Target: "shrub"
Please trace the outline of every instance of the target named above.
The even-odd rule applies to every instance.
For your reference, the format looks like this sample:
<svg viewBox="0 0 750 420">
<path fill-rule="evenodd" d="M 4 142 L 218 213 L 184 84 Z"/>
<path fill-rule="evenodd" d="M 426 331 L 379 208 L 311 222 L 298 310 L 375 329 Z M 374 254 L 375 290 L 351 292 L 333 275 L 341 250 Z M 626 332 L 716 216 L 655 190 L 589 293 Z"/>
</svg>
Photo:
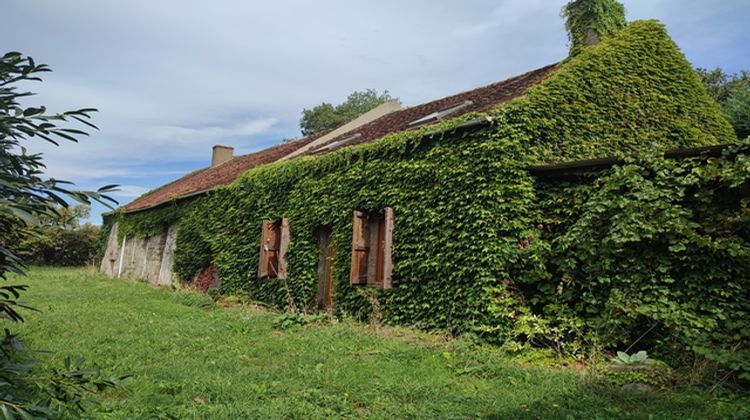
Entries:
<svg viewBox="0 0 750 420">
<path fill-rule="evenodd" d="M 99 227 L 87 224 L 76 229 L 68 230 L 56 227 L 45 227 L 33 229 L 20 244 L 17 252 L 31 264 L 51 266 L 81 266 L 95 261 L 99 246 Z"/>
<path fill-rule="evenodd" d="M 296 312 L 298 313 L 285 313 L 279 316 L 274 322 L 274 328 L 279 329 L 287 329 L 298 326 L 303 326 L 311 324 L 317 324 L 322 323 L 330 319 L 330 314 L 323 312 L 315 314 L 305 314 Z"/>
</svg>

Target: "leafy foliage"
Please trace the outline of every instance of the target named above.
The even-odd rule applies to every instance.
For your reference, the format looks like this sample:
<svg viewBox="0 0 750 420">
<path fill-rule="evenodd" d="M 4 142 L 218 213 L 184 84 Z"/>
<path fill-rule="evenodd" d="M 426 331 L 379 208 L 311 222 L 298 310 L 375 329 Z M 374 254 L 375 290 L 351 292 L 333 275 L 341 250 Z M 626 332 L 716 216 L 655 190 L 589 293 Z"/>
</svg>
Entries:
<svg viewBox="0 0 750 420">
<path fill-rule="evenodd" d="M 728 319 L 743 319 L 743 305 L 718 293 L 744 265 L 721 267 L 722 272 L 707 273 L 709 258 L 742 258 L 725 249 L 703 254 L 696 267 L 682 250 L 669 251 L 663 240 L 650 243 L 648 233 L 689 242 L 693 225 L 710 216 L 711 201 L 686 225 L 675 218 L 688 211 L 669 207 L 682 194 L 669 183 L 685 184 L 690 171 L 676 172 L 659 181 L 644 205 L 638 192 L 624 193 L 618 181 L 634 187 L 652 178 L 653 167 L 635 162 L 607 173 L 587 175 L 570 183 L 537 182 L 526 169 L 532 165 L 611 156 L 658 155 L 667 149 L 737 142 L 735 134 L 661 24 L 649 21 L 633 23 L 563 63 L 552 75 L 524 96 L 484 115 L 470 114 L 432 126 L 390 135 L 374 143 L 344 149 L 315 158 L 300 158 L 253 168 L 233 183 L 187 205 L 180 218 L 174 269 L 186 281 L 210 262 L 220 272 L 222 293 L 248 292 L 253 299 L 284 308 L 288 306 L 287 284 L 295 307 L 314 313 L 318 256 L 314 233 L 321 226 L 331 227 L 336 252 L 333 262 L 335 312 L 367 319 L 376 301 L 385 322 L 482 335 L 485 339 L 507 343 L 545 345 L 570 354 L 581 354 L 594 347 L 613 349 L 635 340 L 657 320 L 665 337 L 674 331 L 677 341 L 644 340 L 666 352 L 674 345 L 697 351 L 698 347 L 722 348 L 725 337 L 748 337 L 743 328 Z M 395 210 L 393 290 L 366 289 L 349 285 L 352 210 L 377 211 L 389 206 Z M 288 253 L 290 275 L 287 281 L 256 279 L 261 221 L 283 217 L 290 219 L 292 239 Z M 631 273 L 632 258 L 650 254 L 634 247 L 622 255 L 608 229 L 616 222 L 620 229 L 644 229 L 636 242 L 655 255 Z M 647 276 L 654 263 L 672 263 L 671 279 L 685 278 L 696 294 L 678 294 L 677 281 Z M 688 328 L 694 320 L 718 316 L 720 310 L 728 320 L 700 330 Z M 479 129 L 457 129 L 463 121 L 490 116 L 493 122 Z M 739 231 L 729 231 L 722 241 L 709 234 L 712 243 L 732 243 Z M 741 370 L 728 353 L 723 366 Z M 697 307 L 698 296 L 711 304 Z M 642 302 L 637 311 L 630 302 Z M 707 274 L 712 281 L 698 281 Z"/>
<path fill-rule="evenodd" d="M 5 419 L 13 419 L 19 417 L 24 419 L 39 418 L 59 418 L 66 414 L 80 414 L 84 412 L 84 403 L 94 401 L 96 394 L 105 389 L 114 387 L 127 376 L 117 378 L 105 376 L 96 365 L 87 367 L 83 358 L 73 360 L 66 356 L 61 367 L 54 367 L 45 371 L 39 371 L 38 360 L 31 358 L 18 337 L 5 329 L 4 336 L 0 342 L 0 356 L 4 362 L 0 364 L 0 391 L 3 395 L 0 399 L 0 412 Z"/>
<path fill-rule="evenodd" d="M 26 261 L 36 265 L 80 266 L 92 262 L 96 257 L 99 246 L 99 227 L 87 223 L 82 225 L 78 219 L 88 217 L 90 207 L 82 205 L 71 207 L 55 207 L 54 214 L 40 216 L 38 225 L 22 228 L 12 234 L 17 239 L 8 246 L 12 251 Z"/>
<path fill-rule="evenodd" d="M 44 165 L 40 154 L 27 154 L 22 142 L 34 138 L 39 138 L 57 145 L 59 140 L 76 142 L 76 136 L 88 135 L 83 130 L 58 125 L 66 122 L 75 121 L 96 129 L 88 120 L 95 109 L 83 109 L 50 115 L 44 107 L 21 107 L 19 100 L 34 95 L 29 92 L 19 92 L 14 84 L 24 81 L 40 81 L 38 73 L 51 71 L 45 64 L 35 64 L 33 59 L 11 51 L 0 58 L 0 183 L 3 187 L 0 191 L 0 233 L 3 237 L 18 227 L 37 224 L 39 216 L 54 213 L 55 206 L 68 207 L 66 197 L 88 205 L 93 200 L 117 204 L 103 193 L 113 190 L 113 186 L 106 186 L 95 192 L 83 192 L 66 189 L 69 182 L 43 178 Z M 0 277 L 4 278 L 6 271 L 22 273 L 23 262 L 8 250 L 6 243 L 0 241 Z"/>
<path fill-rule="evenodd" d="M 372 89 L 368 89 L 364 91 L 356 91 L 349 95 L 346 101 L 340 104 L 335 106 L 329 103 L 323 103 L 311 109 L 304 109 L 302 113 L 303 115 L 300 121 L 300 127 L 303 135 L 308 136 L 318 132 L 336 128 L 344 124 L 369 111 L 379 105 L 387 101 L 394 100 L 399 101 L 391 96 L 387 90 L 381 93 Z"/>
<path fill-rule="evenodd" d="M 731 93 L 724 108 L 727 118 L 734 127 L 738 137 L 750 137 L 750 81 Z"/>
<path fill-rule="evenodd" d="M 610 348 L 639 341 L 639 346 L 654 348 L 662 355 L 677 357 L 684 349 L 739 372 L 741 377 L 750 380 L 750 351 L 747 340 L 750 335 L 750 284 L 746 283 L 750 276 L 750 222 L 747 198 L 750 186 L 750 143 L 746 142 L 729 150 L 719 159 L 688 159 L 678 162 L 653 155 L 612 169 L 589 183 L 574 182 L 539 186 L 545 193 L 539 218 L 545 224 L 536 258 L 546 261 L 547 275 L 523 276 L 519 288 L 535 312 L 558 325 L 576 324 L 579 330 L 567 333 L 568 339 L 583 340 Z"/>
<path fill-rule="evenodd" d="M 744 70 L 737 74 L 728 74 L 720 68 L 710 70 L 699 68 L 696 71 L 711 97 L 718 103 L 723 106 L 728 100 L 734 91 L 749 83 L 750 83 L 750 71 Z"/>
<path fill-rule="evenodd" d="M 625 8 L 618 0 L 572 0 L 563 9 L 562 15 L 566 20 L 565 24 L 569 35 L 571 56 L 575 56 L 587 46 L 592 45 L 626 27 Z"/>
<path fill-rule="evenodd" d="M 201 204 L 199 199 L 197 203 L 184 205 L 185 213 L 191 216 L 179 219 L 180 226 L 176 241 L 176 248 L 181 250 L 175 254 L 174 271 L 177 276 L 184 281 L 192 281 L 195 276 L 202 270 L 210 265 L 212 260 L 212 255 L 211 248 L 206 238 L 206 232 L 203 225 L 208 216 L 207 214 L 211 209 L 206 206 Z M 129 218 L 125 218 L 125 223 Z"/>
<path fill-rule="evenodd" d="M 118 232 L 119 237 L 150 236 L 164 232 L 168 229 L 169 226 L 179 220 L 182 213 L 186 207 L 184 204 L 179 206 L 172 204 L 145 212 L 137 212 L 129 214 L 127 218 L 122 218 L 123 222 L 120 225 Z M 117 220 L 121 219 L 118 214 L 112 214 L 110 217 Z"/>
<path fill-rule="evenodd" d="M 644 151 L 653 146 L 663 150 L 735 142 L 736 136 L 714 101 L 709 97 L 689 63 L 668 35 L 663 25 L 655 21 L 637 21 L 600 44 L 591 47 L 566 62 L 543 83 L 529 92 L 525 97 L 508 104 L 501 115 L 519 135 L 523 135 L 534 149 L 529 153 L 534 163 L 558 163 L 582 159 L 616 157 Z"/>
<path fill-rule="evenodd" d="M 23 142 L 38 138 L 56 145 L 59 140 L 77 142 L 77 137 L 88 135 L 85 131 L 68 127 L 67 122 L 77 122 L 96 129 L 88 120 L 95 109 L 84 109 L 49 115 L 44 107 L 22 107 L 20 102 L 33 95 L 29 92 L 18 92 L 16 83 L 41 80 L 37 74 L 50 71 L 48 67 L 18 53 L 12 52 L 0 57 L 0 278 L 5 279 L 8 272 L 23 274 L 24 261 L 10 250 L 13 241 L 25 239 L 24 228 L 38 225 L 43 218 L 61 220 L 64 213 L 59 210 L 70 206 L 66 198 L 88 205 L 93 199 L 107 204 L 116 202 L 105 195 L 113 186 L 104 187 L 95 192 L 84 192 L 67 189 L 69 182 L 43 178 L 44 165 L 40 154 L 28 154 Z M 89 386 L 97 388 L 108 384 L 97 380 L 98 374 L 89 374 L 80 370 L 80 366 L 68 364 L 61 370 L 46 378 L 38 378 L 29 372 L 33 365 L 19 365 L 15 360 L 20 356 L 21 342 L 6 329 L 4 340 L 0 346 L 0 374 L 3 396 L 0 400 L 0 410 L 5 418 L 12 418 L 16 415 L 25 418 L 35 415 L 49 416 L 72 407 L 80 408 L 80 396 L 86 393 Z M 11 285 L 0 287 L 0 313 L 4 319 L 16 322 L 24 321 L 17 309 L 29 307 L 18 299 L 25 286 Z M 28 383 L 37 386 L 35 392 L 29 392 Z M 46 399 L 37 402 L 40 395 Z"/>
<path fill-rule="evenodd" d="M 728 75 L 720 67 L 710 71 L 700 68 L 696 70 L 710 95 L 722 108 L 728 119 L 734 128 L 736 133 L 739 138 L 744 138 L 750 136 L 750 71 L 744 70 L 738 74 Z"/>
</svg>

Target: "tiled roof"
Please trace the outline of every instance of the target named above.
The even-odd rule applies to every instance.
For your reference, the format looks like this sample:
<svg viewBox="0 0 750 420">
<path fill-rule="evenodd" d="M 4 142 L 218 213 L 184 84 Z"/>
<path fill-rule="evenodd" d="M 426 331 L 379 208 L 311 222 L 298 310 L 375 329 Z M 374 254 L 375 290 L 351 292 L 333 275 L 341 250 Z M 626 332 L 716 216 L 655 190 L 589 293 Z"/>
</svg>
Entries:
<svg viewBox="0 0 750 420">
<path fill-rule="evenodd" d="M 343 134 L 312 150 L 309 153 L 324 149 L 326 153 L 342 147 L 370 142 L 389 134 L 413 128 L 410 123 L 452 106 L 464 103 L 468 104 L 446 118 L 452 118 L 470 112 L 482 112 L 523 95 L 528 88 L 540 82 L 555 69 L 557 65 L 550 65 L 503 81 L 384 115 L 376 120 Z M 138 198 L 124 207 L 125 211 L 137 211 L 157 206 L 173 199 L 201 192 L 230 183 L 244 172 L 256 166 L 276 161 L 328 133 L 322 132 L 298 141 L 282 144 L 257 152 L 237 157 L 217 167 L 203 169 L 192 172 L 173 182 L 163 186 Z"/>
<path fill-rule="evenodd" d="M 256 166 L 275 161 L 299 148 L 304 146 L 325 133 L 319 133 L 303 139 L 271 147 L 257 152 L 235 157 L 231 160 L 215 167 L 205 168 L 191 172 L 179 179 L 141 196 L 124 207 L 126 212 L 141 210 L 153 207 L 179 197 L 208 190 L 218 186 L 226 185 L 232 182 L 244 172 Z"/>
<path fill-rule="evenodd" d="M 466 113 L 488 111 L 498 105 L 523 95 L 530 87 L 540 82 L 558 66 L 554 64 L 499 82 L 420 105 L 408 108 L 388 114 L 370 123 L 332 139 L 327 143 L 318 147 L 323 150 L 327 146 L 333 146 L 325 151 L 329 152 L 342 147 L 370 142 L 389 134 L 410 129 L 410 123 L 447 108 L 471 101 L 470 105 L 461 108 L 459 112 L 448 115 L 447 118 L 453 118 Z M 360 134 L 351 141 L 341 141 Z M 333 145 L 337 142 L 345 143 L 340 145 Z M 315 149 L 310 152 L 315 153 Z"/>
</svg>

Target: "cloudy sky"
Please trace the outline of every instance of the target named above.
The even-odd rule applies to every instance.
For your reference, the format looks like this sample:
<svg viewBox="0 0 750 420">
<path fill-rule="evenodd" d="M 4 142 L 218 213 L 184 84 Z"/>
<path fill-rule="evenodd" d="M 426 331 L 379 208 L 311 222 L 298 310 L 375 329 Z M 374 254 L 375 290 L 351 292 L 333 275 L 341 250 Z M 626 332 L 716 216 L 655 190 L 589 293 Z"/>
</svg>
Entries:
<svg viewBox="0 0 750 420">
<path fill-rule="evenodd" d="M 123 204 L 146 191 L 209 163 L 212 144 L 227 144 L 236 147 L 236 153 L 248 153 L 280 142 L 281 138 L 299 136 L 298 122 L 301 110 L 323 102 L 339 103 L 353 90 L 387 89 L 409 106 L 493 82 L 561 60 L 567 56 L 567 39 L 559 13 L 566 0 L 321 0 L 317 1 L 171 0 L 2 0 L 3 24 L 0 28 L 0 52 L 17 50 L 53 67 L 43 83 L 28 86 L 38 93 L 27 105 L 45 105 L 54 112 L 90 106 L 100 109 L 94 120 L 101 130 L 79 143 L 55 148 L 38 142 L 29 148 L 45 153 L 49 176 L 75 181 L 80 188 L 89 189 L 113 182 L 123 186 L 116 198 Z M 720 66 L 731 73 L 750 68 L 750 0 L 624 0 L 629 19 L 659 18 L 694 65 L 709 68 Z M 102 208 L 96 207 L 91 220 L 98 223 Z"/>
</svg>

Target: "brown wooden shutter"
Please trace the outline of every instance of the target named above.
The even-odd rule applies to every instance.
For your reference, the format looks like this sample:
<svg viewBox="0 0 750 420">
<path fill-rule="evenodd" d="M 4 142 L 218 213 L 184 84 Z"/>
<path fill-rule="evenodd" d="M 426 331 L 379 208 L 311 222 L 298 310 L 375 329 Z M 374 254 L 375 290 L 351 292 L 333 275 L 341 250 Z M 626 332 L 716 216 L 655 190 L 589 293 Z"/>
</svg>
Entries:
<svg viewBox="0 0 750 420">
<path fill-rule="evenodd" d="M 354 211 L 353 216 L 352 256 L 350 275 L 350 284 L 357 285 L 367 284 L 368 259 L 370 250 L 369 246 L 368 223 L 367 216 L 363 213 L 358 211 Z"/>
<path fill-rule="evenodd" d="M 277 277 L 281 279 L 286 279 L 288 271 L 287 264 L 286 255 L 290 240 L 290 233 L 289 222 L 287 218 L 282 218 L 280 224 L 279 240 L 278 263 L 278 270 Z"/>
<path fill-rule="evenodd" d="M 383 286 L 384 247 L 385 233 L 384 214 L 370 215 L 369 222 L 369 231 L 371 236 L 369 240 L 370 246 L 372 250 L 368 264 L 368 284 L 372 284 L 379 287 Z"/>
<path fill-rule="evenodd" d="M 266 244 L 267 240 L 268 225 L 271 221 L 263 221 L 261 228 L 261 235 L 259 256 L 258 275 L 259 278 L 263 278 L 268 277 L 268 256 Z"/>
<path fill-rule="evenodd" d="M 258 275 L 259 278 L 277 277 L 278 273 L 280 240 L 280 230 L 278 225 L 272 221 L 267 220 L 262 222 L 262 228 L 260 249 Z"/>
<path fill-rule="evenodd" d="M 384 230 L 382 271 L 382 287 L 386 289 L 392 288 L 392 268 L 393 270 L 392 257 L 393 231 L 394 227 L 394 213 L 392 208 L 386 208 L 384 212 Z"/>
</svg>

